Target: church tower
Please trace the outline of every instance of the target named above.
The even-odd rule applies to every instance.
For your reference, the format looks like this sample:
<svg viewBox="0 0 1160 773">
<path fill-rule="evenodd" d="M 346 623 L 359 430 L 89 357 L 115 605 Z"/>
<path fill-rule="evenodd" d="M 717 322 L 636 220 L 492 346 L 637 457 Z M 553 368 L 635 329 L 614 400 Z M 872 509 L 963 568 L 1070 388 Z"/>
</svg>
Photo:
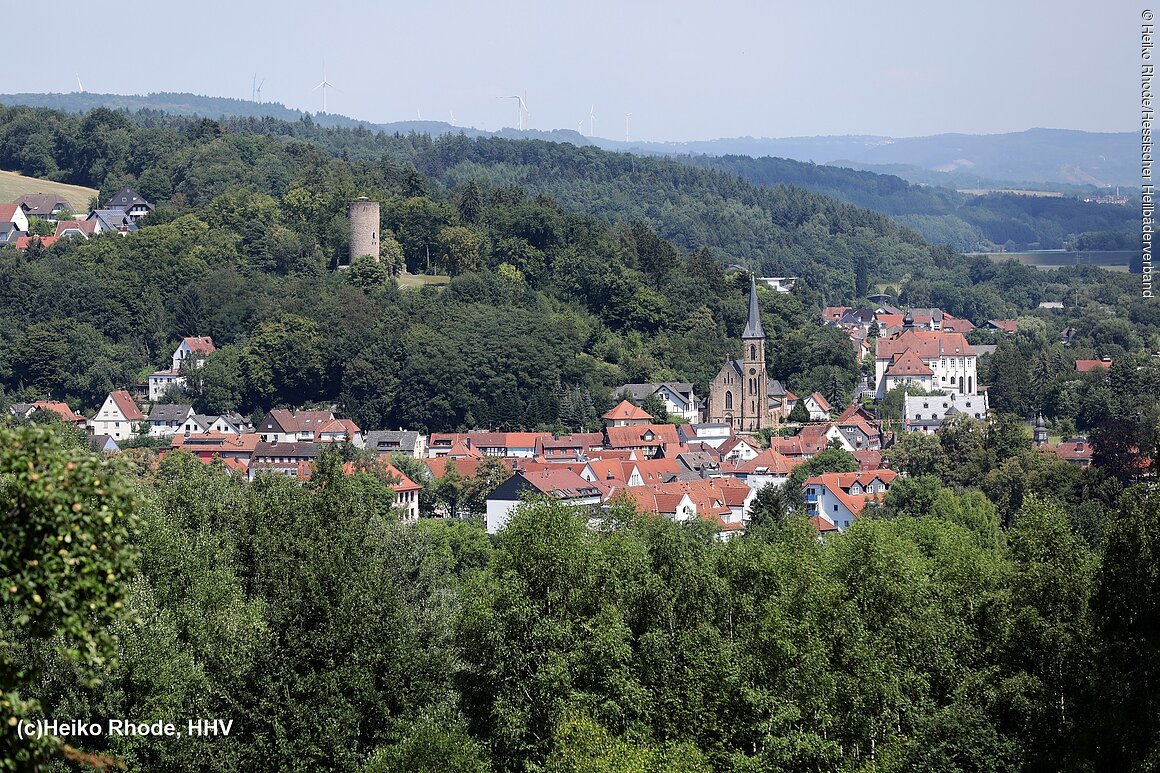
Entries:
<svg viewBox="0 0 1160 773">
<path fill-rule="evenodd" d="M 751 286 L 747 322 L 742 335 L 743 351 L 740 363 L 742 372 L 742 388 L 741 423 L 743 431 L 752 432 L 769 425 L 768 392 L 765 351 L 765 335 L 761 321 L 756 289 L 755 278 L 751 276 Z"/>
</svg>

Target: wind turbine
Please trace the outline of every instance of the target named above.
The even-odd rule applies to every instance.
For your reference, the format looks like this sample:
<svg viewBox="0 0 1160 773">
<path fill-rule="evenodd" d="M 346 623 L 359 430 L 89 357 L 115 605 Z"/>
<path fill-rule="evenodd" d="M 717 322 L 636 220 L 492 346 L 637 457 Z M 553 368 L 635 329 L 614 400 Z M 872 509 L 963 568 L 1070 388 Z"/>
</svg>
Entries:
<svg viewBox="0 0 1160 773">
<path fill-rule="evenodd" d="M 331 84 L 329 83 L 326 77 L 326 72 L 325 61 L 323 61 L 323 77 L 321 82 L 312 89 L 315 90 L 322 89 L 323 101 L 323 113 L 327 113 L 327 88 L 336 88 Z"/>
<path fill-rule="evenodd" d="M 584 136 L 583 129 L 584 119 L 580 119 L 582 120 L 578 123 L 577 132 L 579 135 Z"/>
<path fill-rule="evenodd" d="M 258 83 L 256 90 L 257 102 L 260 103 L 262 102 L 262 90 L 264 83 L 265 79 Z"/>
<path fill-rule="evenodd" d="M 625 114 L 625 142 L 627 143 L 629 140 L 629 119 L 633 114 L 630 112 Z"/>
<path fill-rule="evenodd" d="M 458 125 L 457 124 L 453 109 L 449 111 L 450 115 L 450 125 L 454 126 Z"/>
<path fill-rule="evenodd" d="M 256 76 L 256 72 L 252 77 L 251 102 L 256 102 L 256 97 L 257 75 Z"/>
<path fill-rule="evenodd" d="M 526 104 L 522 96 L 516 95 L 503 95 L 501 96 L 497 96 L 498 99 L 512 99 L 517 100 L 517 127 L 520 131 L 524 129 L 524 115 L 526 111 Z"/>
<path fill-rule="evenodd" d="M 77 73 L 76 76 L 77 83 L 79 92 L 84 93 L 84 89 L 79 76 L 79 73 Z"/>
<path fill-rule="evenodd" d="M 589 124 L 589 137 L 594 137 L 594 124 L 595 118 L 594 109 L 594 105 L 592 105 L 589 112 L 588 116 Z"/>
</svg>

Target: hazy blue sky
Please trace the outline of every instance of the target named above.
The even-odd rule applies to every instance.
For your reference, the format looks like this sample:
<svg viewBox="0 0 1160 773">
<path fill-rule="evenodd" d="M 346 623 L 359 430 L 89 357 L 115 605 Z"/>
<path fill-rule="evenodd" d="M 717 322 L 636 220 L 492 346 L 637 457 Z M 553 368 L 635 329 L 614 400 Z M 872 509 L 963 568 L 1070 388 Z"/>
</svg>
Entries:
<svg viewBox="0 0 1160 773">
<path fill-rule="evenodd" d="M 1130 132 L 1138 122 L 1140 4 L 1123 2 L 1034 2 L 1029 0 L 780 2 L 775 0 L 525 2 L 517 0 L 482 2 L 221 2 L 175 3 L 163 0 L 113 14 L 80 12 L 74 25 L 55 20 L 6 35 L 0 55 L 7 73 L 0 91 L 73 91 L 78 72 L 87 91 L 123 93 L 177 91 L 250 98 L 252 74 L 265 79 L 262 98 L 302 109 L 320 110 L 321 94 L 310 89 L 321 80 L 324 57 L 328 78 L 340 91 L 329 94 L 329 110 L 376 122 L 425 117 L 489 129 L 515 125 L 516 106 L 495 96 L 527 92 L 532 129 L 576 128 L 594 104 L 597 135 L 623 140 L 625 113 L 630 112 L 633 139 L 682 140 L 748 135 L 777 137 L 822 134 L 879 134 L 909 136 L 946 132 L 990 133 L 1041 127 Z"/>
</svg>

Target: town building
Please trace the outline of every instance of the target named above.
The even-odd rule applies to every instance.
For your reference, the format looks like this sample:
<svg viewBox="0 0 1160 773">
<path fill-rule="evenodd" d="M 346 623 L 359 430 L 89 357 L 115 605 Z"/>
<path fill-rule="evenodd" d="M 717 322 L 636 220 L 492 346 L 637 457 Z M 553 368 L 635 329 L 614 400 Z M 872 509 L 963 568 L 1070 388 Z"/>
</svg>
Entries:
<svg viewBox="0 0 1160 773">
<path fill-rule="evenodd" d="M 778 415 L 771 403 L 770 386 L 766 368 L 765 347 L 766 336 L 762 325 L 755 280 L 751 279 L 747 322 L 742 334 L 741 358 L 728 361 L 710 384 L 706 421 L 710 423 L 725 423 L 736 432 L 750 433 L 777 424 Z"/>
<path fill-rule="evenodd" d="M 909 383 L 919 385 L 928 384 L 927 391 L 935 390 L 975 395 L 977 386 L 977 357 L 963 334 L 955 332 L 921 330 L 915 327 L 908 314 L 904 319 L 903 331 L 886 338 L 878 338 L 875 364 L 876 396 L 880 401 L 890 389 Z"/>
</svg>

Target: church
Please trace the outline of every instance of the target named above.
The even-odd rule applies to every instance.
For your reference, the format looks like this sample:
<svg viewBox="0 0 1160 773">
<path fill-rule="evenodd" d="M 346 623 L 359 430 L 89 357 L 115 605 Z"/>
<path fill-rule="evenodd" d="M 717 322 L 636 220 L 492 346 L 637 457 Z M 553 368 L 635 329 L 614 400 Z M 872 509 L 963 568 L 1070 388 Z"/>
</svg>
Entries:
<svg viewBox="0 0 1160 773">
<path fill-rule="evenodd" d="M 710 423 L 725 423 L 730 425 L 734 432 L 753 432 L 777 424 L 780 405 L 772 390 L 780 386 L 776 381 L 771 385 L 766 371 L 765 348 L 765 335 L 760 317 L 755 280 L 751 277 L 751 284 L 747 323 L 742 334 L 742 358 L 728 361 L 710 384 L 706 420 Z"/>
</svg>

